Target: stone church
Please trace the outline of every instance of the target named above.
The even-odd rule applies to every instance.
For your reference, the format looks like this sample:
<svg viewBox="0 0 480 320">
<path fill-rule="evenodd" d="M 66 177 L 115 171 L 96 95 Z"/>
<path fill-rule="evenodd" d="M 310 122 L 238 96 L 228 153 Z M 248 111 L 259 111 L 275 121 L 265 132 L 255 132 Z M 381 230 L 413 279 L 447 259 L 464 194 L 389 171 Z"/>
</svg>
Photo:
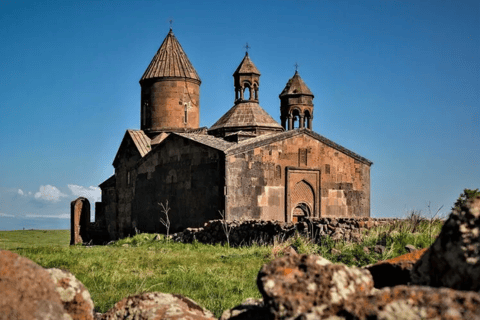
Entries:
<svg viewBox="0 0 480 320">
<path fill-rule="evenodd" d="M 127 130 L 113 162 L 116 173 L 101 184 L 102 202 L 96 204 L 96 224 L 107 231 L 110 239 L 122 238 L 139 230 L 145 232 L 164 232 L 165 228 L 158 220 L 164 216 L 159 205 L 168 203 L 172 231 L 201 226 L 208 220 L 221 218 L 220 213 L 224 213 L 227 219 L 258 219 L 288 221 L 297 221 L 306 217 L 370 217 L 370 161 L 313 131 L 312 122 L 314 113 L 313 94 L 296 71 L 280 94 L 280 124 L 259 105 L 260 73 L 247 52 L 233 75 L 234 84 L 233 105 L 211 128 L 200 128 L 200 78 L 171 29 L 140 80 L 141 92 L 141 130 Z"/>
</svg>

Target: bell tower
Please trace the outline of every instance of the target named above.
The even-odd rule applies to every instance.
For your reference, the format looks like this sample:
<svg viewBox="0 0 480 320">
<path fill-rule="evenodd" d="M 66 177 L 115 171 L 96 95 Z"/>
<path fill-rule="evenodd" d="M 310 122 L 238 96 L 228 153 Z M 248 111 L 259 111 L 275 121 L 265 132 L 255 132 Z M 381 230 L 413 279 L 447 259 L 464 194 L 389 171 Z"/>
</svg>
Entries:
<svg viewBox="0 0 480 320">
<path fill-rule="evenodd" d="M 200 87 L 201 81 L 195 69 L 189 60 L 183 49 L 173 33 L 171 28 L 169 32 L 140 80 L 141 90 L 141 128 L 150 138 L 161 132 L 179 132 L 189 129 L 194 129 L 199 127 L 200 108 Z"/>
<path fill-rule="evenodd" d="M 282 127 L 287 130 L 291 130 L 297 128 L 307 128 L 312 130 L 313 110 L 313 100 L 314 96 L 310 90 L 301 78 L 296 69 L 294 76 L 287 82 L 287 83 L 283 91 L 279 96 L 281 102 L 280 106 Z M 295 124 L 298 119 L 298 125 Z"/>
<path fill-rule="evenodd" d="M 242 61 L 236 70 L 233 75 L 234 79 L 235 95 L 235 104 L 243 102 L 259 102 L 258 96 L 259 84 L 260 73 L 249 57 L 248 52 L 247 51 Z"/>
</svg>

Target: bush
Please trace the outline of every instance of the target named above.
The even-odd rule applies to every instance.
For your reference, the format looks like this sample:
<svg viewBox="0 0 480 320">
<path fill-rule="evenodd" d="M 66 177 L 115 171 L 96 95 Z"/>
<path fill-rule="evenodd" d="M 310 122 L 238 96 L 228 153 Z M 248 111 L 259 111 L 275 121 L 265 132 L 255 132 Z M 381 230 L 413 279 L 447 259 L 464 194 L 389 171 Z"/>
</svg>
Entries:
<svg viewBox="0 0 480 320">
<path fill-rule="evenodd" d="M 467 200 L 472 199 L 478 196 L 480 196 L 480 192 L 478 188 L 473 190 L 471 189 L 464 189 L 463 193 L 462 193 L 456 201 L 452 210 L 459 209 L 466 204 Z"/>
</svg>

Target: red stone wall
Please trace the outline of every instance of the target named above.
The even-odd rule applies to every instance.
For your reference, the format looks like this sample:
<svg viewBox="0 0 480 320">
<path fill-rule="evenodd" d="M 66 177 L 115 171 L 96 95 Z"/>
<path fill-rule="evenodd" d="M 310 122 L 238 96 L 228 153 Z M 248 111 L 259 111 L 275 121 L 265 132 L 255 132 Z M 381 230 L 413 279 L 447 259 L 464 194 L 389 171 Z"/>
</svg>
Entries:
<svg viewBox="0 0 480 320">
<path fill-rule="evenodd" d="M 314 191 L 314 200 L 304 200 L 314 217 L 370 217 L 370 168 L 368 164 L 360 161 L 317 140 L 306 134 L 302 134 L 264 146 L 260 146 L 252 150 L 227 157 L 227 215 L 230 220 L 244 218 L 286 221 L 291 221 L 296 204 L 292 202 L 302 197 L 294 194 L 296 185 L 304 180 Z"/>
<path fill-rule="evenodd" d="M 187 79 L 173 79 L 164 79 L 153 82 L 147 82 L 142 85 L 141 112 L 141 129 L 148 131 L 175 131 L 175 129 L 194 128 L 199 128 L 199 117 L 200 89 L 198 81 Z M 187 118 L 185 122 L 185 104 L 190 102 L 190 107 L 187 111 Z"/>
</svg>

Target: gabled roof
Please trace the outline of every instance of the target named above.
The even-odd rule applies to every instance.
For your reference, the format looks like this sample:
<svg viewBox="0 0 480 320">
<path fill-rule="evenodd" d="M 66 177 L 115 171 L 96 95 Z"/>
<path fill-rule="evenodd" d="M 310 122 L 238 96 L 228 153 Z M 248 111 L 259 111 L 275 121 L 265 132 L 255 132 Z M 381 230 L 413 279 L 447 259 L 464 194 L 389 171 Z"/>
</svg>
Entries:
<svg viewBox="0 0 480 320">
<path fill-rule="evenodd" d="M 249 127 L 269 127 L 283 130 L 283 127 L 277 122 L 256 102 L 242 102 L 235 105 L 216 122 L 209 130 L 210 131 L 222 128 L 232 128 L 236 127 L 240 128 Z"/>
<path fill-rule="evenodd" d="M 237 68 L 233 75 L 240 74 L 251 74 L 251 73 L 255 74 L 260 75 L 260 73 L 254 64 L 249 57 L 248 53 L 248 51 L 238 67 Z"/>
<path fill-rule="evenodd" d="M 150 152 L 151 148 L 151 139 L 141 130 L 127 130 L 118 150 L 113 162 L 114 168 L 120 156 L 120 152 L 123 146 L 126 142 L 126 139 L 131 139 L 136 147 L 136 151 L 139 153 L 140 157 L 143 157 Z"/>
<path fill-rule="evenodd" d="M 181 136 L 181 137 L 189 139 L 218 150 L 223 151 L 227 150 L 227 149 L 236 144 L 236 143 L 229 142 L 224 140 L 225 139 L 214 137 L 216 136 L 201 134 L 178 133 L 173 133 L 173 134 Z"/>
<path fill-rule="evenodd" d="M 110 177 L 100 184 L 99 185 L 100 188 L 102 189 L 110 187 L 114 187 L 115 185 L 116 180 L 116 176 L 114 175 L 110 176 Z"/>
<path fill-rule="evenodd" d="M 140 81 L 141 82 L 145 80 L 154 78 L 173 77 L 188 78 L 201 81 L 195 69 L 189 60 L 183 49 L 171 30 L 170 30 L 159 49 L 144 73 Z"/>
<path fill-rule="evenodd" d="M 285 95 L 296 95 L 298 94 L 309 95 L 313 96 L 313 94 L 305 83 L 302 79 L 296 70 L 294 76 L 290 79 L 289 80 L 286 85 L 280 96 L 281 97 Z"/>
<path fill-rule="evenodd" d="M 235 144 L 231 147 L 224 153 L 229 154 L 236 154 L 251 150 L 252 149 L 275 142 L 290 138 L 299 135 L 304 134 L 308 135 L 330 147 L 331 147 L 353 158 L 370 166 L 374 163 L 365 158 L 334 142 L 311 130 L 304 128 L 282 132 L 263 135 L 257 137 L 242 141 L 237 144 Z"/>
</svg>

